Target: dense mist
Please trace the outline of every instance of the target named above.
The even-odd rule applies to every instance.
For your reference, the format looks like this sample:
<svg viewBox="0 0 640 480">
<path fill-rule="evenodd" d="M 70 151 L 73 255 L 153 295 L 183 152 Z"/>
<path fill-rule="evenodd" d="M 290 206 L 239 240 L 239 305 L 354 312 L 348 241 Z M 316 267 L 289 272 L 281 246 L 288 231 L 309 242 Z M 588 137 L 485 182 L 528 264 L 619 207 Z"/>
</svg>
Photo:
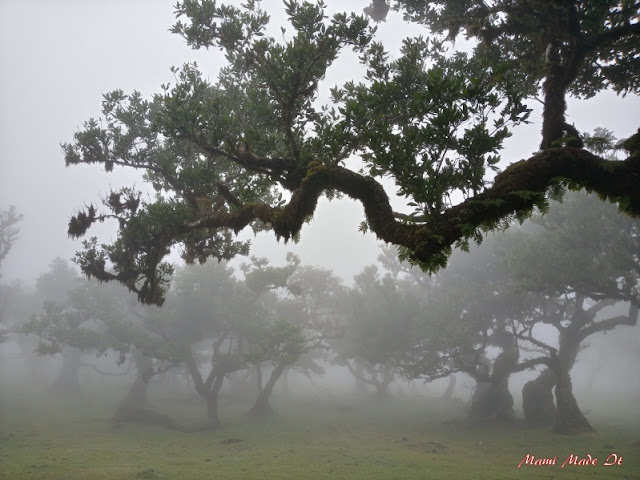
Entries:
<svg viewBox="0 0 640 480">
<path fill-rule="evenodd" d="M 609 2 L 326 2 L 158 2 L 47 2 L 5 0 L 0 6 L 0 271 L 0 479 L 399 478 L 556 478 L 633 478 L 640 469 L 640 231 L 637 183 L 640 146 L 637 4 Z"/>
</svg>

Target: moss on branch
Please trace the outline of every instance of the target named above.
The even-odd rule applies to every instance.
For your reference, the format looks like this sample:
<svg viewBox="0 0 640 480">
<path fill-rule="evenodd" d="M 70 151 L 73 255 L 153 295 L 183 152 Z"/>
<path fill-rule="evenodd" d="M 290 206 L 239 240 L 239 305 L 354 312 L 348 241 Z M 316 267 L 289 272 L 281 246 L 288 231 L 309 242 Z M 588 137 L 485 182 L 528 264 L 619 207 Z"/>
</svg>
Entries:
<svg viewBox="0 0 640 480">
<path fill-rule="evenodd" d="M 369 226 L 381 240 L 408 248 L 416 260 L 430 264 L 433 259 L 457 241 L 468 236 L 469 228 L 491 227 L 510 215 L 529 211 L 544 198 L 548 189 L 559 182 L 565 182 L 574 186 L 583 187 L 613 201 L 618 201 L 625 212 L 634 215 L 640 214 L 640 195 L 637 188 L 640 171 L 640 159 L 636 156 L 622 162 L 605 160 L 581 149 L 558 148 L 546 150 L 527 160 L 513 164 L 497 177 L 492 187 L 441 214 L 428 216 L 424 224 L 409 224 L 397 220 L 391 208 L 388 196 L 380 184 L 374 179 L 335 165 L 311 164 L 304 179 L 294 192 L 289 203 L 283 207 L 272 207 L 262 204 L 248 204 L 234 213 L 212 215 L 191 223 L 188 227 L 226 227 L 239 231 L 255 219 L 269 225 L 277 236 L 286 240 L 299 233 L 305 220 L 314 214 L 320 195 L 327 189 L 337 190 L 362 203 Z"/>
</svg>

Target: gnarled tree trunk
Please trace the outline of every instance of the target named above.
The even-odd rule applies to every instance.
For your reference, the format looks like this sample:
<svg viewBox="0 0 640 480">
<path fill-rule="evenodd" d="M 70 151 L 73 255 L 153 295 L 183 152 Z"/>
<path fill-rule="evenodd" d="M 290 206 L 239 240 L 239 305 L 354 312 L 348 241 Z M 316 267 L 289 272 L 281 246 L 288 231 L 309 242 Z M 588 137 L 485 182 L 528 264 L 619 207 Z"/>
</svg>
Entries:
<svg viewBox="0 0 640 480">
<path fill-rule="evenodd" d="M 289 364 L 284 362 L 282 362 L 276 366 L 276 367 L 271 373 L 269 379 L 265 385 L 260 389 L 258 397 L 255 403 L 249 413 L 256 416 L 264 416 L 273 414 L 273 411 L 269 403 L 269 399 L 272 393 L 274 386 L 281 377 L 283 373 Z"/>
<path fill-rule="evenodd" d="M 154 425 L 176 430 L 182 430 L 170 417 L 156 412 L 149 402 L 147 393 L 148 383 L 154 374 L 152 359 L 135 350 L 133 356 L 136 363 L 137 372 L 136 377 L 127 394 L 119 406 L 113 418 L 116 422 L 139 423 Z"/>
<path fill-rule="evenodd" d="M 455 388 L 457 381 L 455 374 L 450 374 L 448 378 L 448 384 L 446 389 L 442 396 L 442 399 L 448 400 L 452 399 L 453 392 Z"/>
<path fill-rule="evenodd" d="M 80 350 L 73 348 L 65 349 L 63 356 L 63 362 L 59 373 L 56 379 L 51 386 L 51 390 L 58 394 L 63 394 L 70 397 L 80 395 L 79 370 L 82 364 L 81 360 L 82 354 Z"/>
<path fill-rule="evenodd" d="M 594 431 L 592 427 L 579 408 L 572 390 L 571 378 L 567 369 L 561 369 L 557 376 L 556 391 L 555 389 L 557 408 L 557 413 L 554 426 L 555 433 L 570 434 Z"/>
<path fill-rule="evenodd" d="M 137 370 L 136 377 L 127 394 L 121 403 L 120 408 L 130 408 L 145 409 L 150 407 L 147 393 L 148 383 L 153 374 L 153 363 L 151 358 L 147 357 L 136 351 L 134 355 Z"/>
<path fill-rule="evenodd" d="M 477 383 L 476 389 L 472 398 L 472 402 L 469 414 L 472 419 L 480 419 L 485 420 L 494 419 L 512 422 L 515 418 L 513 407 L 513 398 L 509 390 L 508 383 L 513 368 L 517 363 L 517 353 L 512 339 L 506 338 L 501 341 L 503 350 L 494 361 L 490 376 L 486 372 L 474 376 Z"/>
<path fill-rule="evenodd" d="M 526 420 L 533 423 L 542 424 L 550 424 L 554 421 L 556 414 L 556 408 L 553 395 L 553 389 L 556 383 L 556 376 L 554 372 L 547 368 L 535 379 L 530 381 L 525 384 L 522 391 L 523 401 L 523 410 Z"/>
<path fill-rule="evenodd" d="M 472 419 L 483 420 L 493 419 L 509 421 L 513 421 L 515 417 L 513 407 L 513 398 L 508 388 L 508 376 L 502 378 L 489 381 L 478 381 L 473 397 L 469 414 Z"/>
</svg>

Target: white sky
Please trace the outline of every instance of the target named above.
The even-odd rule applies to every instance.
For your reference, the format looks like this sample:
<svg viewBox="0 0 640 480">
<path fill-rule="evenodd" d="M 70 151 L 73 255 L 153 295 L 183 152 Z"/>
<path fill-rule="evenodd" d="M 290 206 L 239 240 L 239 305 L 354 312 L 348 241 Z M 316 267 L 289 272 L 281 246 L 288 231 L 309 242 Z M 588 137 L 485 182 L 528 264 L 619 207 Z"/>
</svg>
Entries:
<svg viewBox="0 0 640 480">
<path fill-rule="evenodd" d="M 216 51 L 196 52 L 188 49 L 182 40 L 167 31 L 174 21 L 173 8 L 176 0 L 96 1 L 68 0 L 0 0 L 0 210 L 13 203 L 24 216 L 19 240 L 3 264 L 3 282 L 21 278 L 29 283 L 46 270 L 50 261 L 57 256 L 70 259 L 81 243 L 68 239 L 66 233 L 69 216 L 85 203 L 95 202 L 113 186 L 132 182 L 132 172 L 117 169 L 109 176 L 97 167 L 79 166 L 65 168 L 60 143 L 71 140 L 74 133 L 88 117 L 99 117 L 103 93 L 116 89 L 137 90 L 148 96 L 160 90 L 160 84 L 172 81 L 170 66 L 196 60 L 212 80 L 224 57 Z M 333 269 L 348 281 L 366 265 L 375 262 L 377 243 L 375 236 L 358 234 L 358 226 L 363 217 L 361 206 L 344 199 L 330 203 L 322 201 L 312 223 L 303 229 L 301 242 L 297 245 L 277 245 L 271 234 L 262 234 L 255 240 L 253 253 L 282 261 L 287 250 L 300 254 L 305 262 Z M 620 139 L 633 134 L 640 124 L 640 100 L 633 96 L 621 98 L 607 92 L 587 102 L 570 102 L 568 115 L 581 132 L 600 126 L 610 127 Z M 538 146 L 540 125 L 536 123 L 521 129 L 509 141 L 504 158 L 511 162 L 526 158 Z M 393 52 L 404 36 L 426 33 L 421 27 L 404 25 L 398 14 L 390 13 L 388 21 L 380 25 L 378 35 Z M 356 75 L 357 67 L 352 56 L 342 60 L 331 69 L 321 92 Z M 327 0 L 329 14 L 339 9 L 361 11 L 371 0 Z M 88 233 L 108 242 L 116 232 L 113 225 L 103 224 Z M 278 22 L 284 18 L 281 2 L 264 0 L 263 4 Z"/>
</svg>

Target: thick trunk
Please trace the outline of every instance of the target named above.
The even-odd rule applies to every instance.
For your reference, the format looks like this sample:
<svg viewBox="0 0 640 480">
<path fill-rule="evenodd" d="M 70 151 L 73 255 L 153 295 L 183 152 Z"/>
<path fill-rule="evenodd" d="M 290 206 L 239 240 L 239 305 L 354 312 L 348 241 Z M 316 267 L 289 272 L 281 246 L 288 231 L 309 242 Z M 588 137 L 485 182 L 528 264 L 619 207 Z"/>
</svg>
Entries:
<svg viewBox="0 0 640 480">
<path fill-rule="evenodd" d="M 363 379 L 364 374 L 363 369 L 361 365 L 356 363 L 353 367 L 349 361 L 347 362 L 347 366 L 353 377 L 355 381 L 355 390 L 358 395 L 367 395 L 367 389 L 365 381 Z"/>
<path fill-rule="evenodd" d="M 149 404 L 147 394 L 147 382 L 143 379 L 142 375 L 138 373 L 135 380 L 131 386 L 127 394 L 121 403 L 120 407 L 131 408 L 149 408 Z"/>
<path fill-rule="evenodd" d="M 581 301 L 577 298 L 576 303 L 577 307 L 569 326 L 560 329 L 559 347 L 557 356 L 552 356 L 552 362 L 549 369 L 544 371 L 536 380 L 528 383 L 523 389 L 523 407 L 526 418 L 531 421 L 550 423 L 553 414 L 554 420 L 554 430 L 559 433 L 569 434 L 592 431 L 593 429 L 580 410 L 572 390 L 570 372 L 575 363 L 581 340 L 580 331 L 594 317 L 583 310 Z M 555 391 L 556 407 L 552 403 L 551 390 L 555 384 Z"/>
<path fill-rule="evenodd" d="M 148 383 L 153 374 L 153 361 L 148 357 L 143 356 L 139 351 L 134 352 L 137 369 L 136 377 L 127 394 L 116 411 L 113 420 L 117 422 L 136 423 L 148 424 L 176 430 L 182 430 L 171 418 L 166 415 L 160 414 L 154 411 L 148 400 L 147 391 Z"/>
<path fill-rule="evenodd" d="M 533 423 L 544 424 L 551 424 L 555 418 L 556 412 L 556 408 L 553 396 L 553 389 L 556 383 L 556 375 L 551 369 L 546 369 L 534 380 L 530 381 L 524 385 L 522 392 L 523 400 L 523 409 L 526 420 Z"/>
<path fill-rule="evenodd" d="M 448 400 L 452 399 L 452 395 L 456 385 L 457 381 L 455 374 L 451 374 L 448 378 L 448 384 L 446 389 L 442 396 L 443 399 Z"/>
<path fill-rule="evenodd" d="M 570 376 L 568 371 L 558 372 L 555 394 L 556 394 L 557 412 L 554 427 L 556 433 L 567 434 L 571 434 L 594 431 L 593 429 L 579 408 L 572 391 L 572 385 Z"/>
<path fill-rule="evenodd" d="M 391 369 L 383 365 L 379 366 L 370 364 L 362 365 L 358 363 L 352 364 L 347 362 L 347 367 L 356 380 L 356 385 L 359 391 L 367 392 L 365 385 L 372 385 L 376 390 L 376 398 L 383 398 L 389 396 L 389 385 L 394 379 Z"/>
<path fill-rule="evenodd" d="M 149 357 L 145 357 L 138 353 L 134 354 L 137 368 L 136 377 L 127 394 L 121 404 L 120 408 L 130 408 L 145 409 L 150 407 L 147 394 L 148 383 L 152 375 L 153 367 L 152 361 Z"/>
<path fill-rule="evenodd" d="M 511 370 L 517 363 L 517 353 L 512 342 L 507 338 L 504 342 L 502 353 L 498 356 L 494 362 L 490 377 L 477 378 L 477 385 L 472 400 L 470 415 L 471 419 L 513 421 L 515 418 L 513 407 L 513 398 L 509 390 L 508 384 Z"/>
<path fill-rule="evenodd" d="M 558 433 L 570 434 L 593 431 L 593 429 L 579 408 L 575 397 L 573 393 L 570 372 L 575 363 L 581 340 L 578 335 L 581 327 L 587 323 L 590 318 L 586 316 L 584 310 L 578 309 L 569 327 L 561 331 L 559 352 L 555 370 L 556 378 L 556 387 L 555 391 L 557 411 L 553 430 Z"/>
<path fill-rule="evenodd" d="M 508 389 L 508 377 L 498 382 L 494 382 L 478 381 L 472 400 L 470 411 L 470 418 L 477 420 L 491 420 L 495 419 L 509 421 L 513 421 L 515 416 L 513 409 L 513 398 Z"/>
<path fill-rule="evenodd" d="M 269 403 L 269 399 L 275 385 L 289 364 L 282 363 L 277 365 L 275 369 L 271 373 L 270 377 L 265 386 L 261 388 L 257 399 L 249 413 L 256 416 L 262 416 L 271 415 L 273 411 Z"/>
<path fill-rule="evenodd" d="M 205 400 L 206 400 L 208 424 L 207 424 L 206 428 L 211 429 L 217 429 L 220 425 L 218 414 L 219 393 L 224 380 L 224 373 L 219 373 L 215 378 L 209 390 L 204 393 Z"/>
<path fill-rule="evenodd" d="M 286 394 L 290 393 L 289 384 L 289 368 L 286 368 L 284 372 L 283 371 L 282 379 L 280 383 L 281 388 L 280 389 L 281 392 L 286 395 Z"/>
<path fill-rule="evenodd" d="M 546 78 L 543 86 L 544 94 L 543 123 L 542 134 L 541 151 L 553 147 L 554 143 L 562 138 L 564 131 L 566 105 L 565 94 L 566 86 L 561 65 L 558 46 L 556 42 L 552 42 L 548 45 L 546 63 Z"/>
<path fill-rule="evenodd" d="M 218 415 L 218 392 L 212 390 L 205 396 L 206 402 L 208 423 L 207 427 L 214 429 L 219 427 L 220 423 Z"/>
<path fill-rule="evenodd" d="M 68 396 L 75 396 L 80 394 L 79 371 L 81 364 L 81 359 L 82 353 L 80 350 L 69 348 L 63 356 L 63 361 L 61 369 L 51 388 L 54 392 L 64 394 Z"/>
<path fill-rule="evenodd" d="M 377 377 L 373 377 L 373 384 L 376 390 L 376 398 L 381 399 L 385 398 L 390 396 L 389 385 L 391 380 L 384 377 L 378 381 Z"/>
<path fill-rule="evenodd" d="M 263 390 L 263 389 L 262 369 L 260 364 L 255 365 L 256 376 L 256 380 L 258 388 L 258 393 L 261 394 Z"/>
</svg>

